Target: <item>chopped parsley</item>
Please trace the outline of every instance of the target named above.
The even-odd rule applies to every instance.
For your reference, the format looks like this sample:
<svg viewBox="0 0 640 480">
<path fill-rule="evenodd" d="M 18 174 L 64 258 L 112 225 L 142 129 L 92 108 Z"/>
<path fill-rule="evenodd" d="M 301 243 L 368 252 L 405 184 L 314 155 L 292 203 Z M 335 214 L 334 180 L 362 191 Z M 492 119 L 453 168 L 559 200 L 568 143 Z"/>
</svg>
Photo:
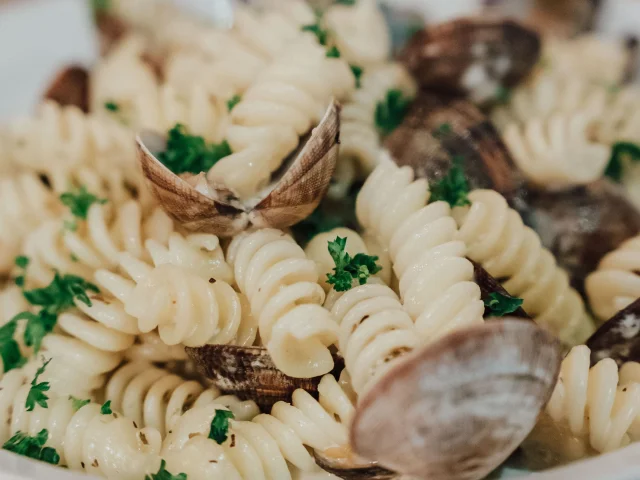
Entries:
<svg viewBox="0 0 640 480">
<path fill-rule="evenodd" d="M 446 136 L 452 133 L 453 129 L 450 123 L 444 123 L 440 124 L 434 131 L 434 136 L 437 138 L 441 138 Z"/>
<path fill-rule="evenodd" d="M 489 299 L 484 301 L 486 307 L 490 309 L 492 314 L 496 316 L 503 316 L 515 312 L 523 303 L 523 299 L 504 295 L 498 292 L 494 292 L 489 295 Z"/>
<path fill-rule="evenodd" d="M 113 101 L 108 101 L 104 103 L 104 108 L 109 111 L 112 112 L 116 113 L 119 112 L 120 108 L 118 104 Z"/>
<path fill-rule="evenodd" d="M 162 459 L 159 471 L 157 473 L 145 476 L 145 480 L 187 480 L 187 476 L 184 472 L 177 475 L 172 474 L 166 470 L 166 460 Z"/>
<path fill-rule="evenodd" d="M 43 408 L 48 408 L 47 400 L 50 398 L 44 393 L 50 390 L 50 386 L 49 382 L 42 382 L 38 383 L 38 378 L 45 370 L 48 365 L 51 361 L 50 359 L 43 363 L 43 364 L 37 371 L 31 383 L 31 387 L 26 398 L 25 406 L 27 411 L 33 411 L 36 404 L 41 406 Z"/>
<path fill-rule="evenodd" d="M 25 256 L 17 256 L 14 261 L 16 267 L 22 270 L 21 274 L 15 277 L 14 282 L 16 285 L 22 288 L 25 284 L 25 271 L 28 266 L 29 262 L 29 258 Z"/>
<path fill-rule="evenodd" d="M 107 400 L 101 407 L 100 412 L 102 415 L 109 415 L 113 413 L 112 409 L 111 408 L 111 400 Z"/>
<path fill-rule="evenodd" d="M 378 256 L 371 256 L 361 253 L 356 254 L 353 258 L 346 252 L 346 246 L 347 238 L 336 237 L 336 240 L 328 242 L 328 250 L 335 264 L 332 274 L 327 274 L 327 282 L 333 285 L 336 291 L 346 291 L 351 288 L 353 279 L 357 279 L 360 285 L 365 284 L 370 276 L 380 271 L 382 267 L 376 264 Z"/>
<path fill-rule="evenodd" d="M 335 4 L 337 4 L 349 6 L 353 6 L 356 4 L 356 0 L 335 0 Z"/>
<path fill-rule="evenodd" d="M 90 307 L 92 303 L 87 293 L 88 292 L 100 293 L 98 287 L 78 276 L 69 274 L 61 275 L 56 271 L 54 274 L 54 278 L 48 286 L 23 292 L 24 297 L 33 305 L 42 306 L 45 311 L 53 315 L 57 315 L 63 311 L 74 306 L 74 300 L 77 300 Z"/>
<path fill-rule="evenodd" d="M 210 431 L 208 437 L 221 445 L 227 440 L 229 428 L 229 420 L 235 418 L 233 412 L 226 410 L 216 410 L 215 415 L 211 422 Z"/>
<path fill-rule="evenodd" d="M 329 31 L 322 28 L 318 20 L 315 24 L 308 25 L 302 26 L 301 30 L 306 32 L 310 32 L 314 34 L 321 45 L 326 45 L 327 43 Z"/>
<path fill-rule="evenodd" d="M 363 73 L 363 69 L 361 67 L 354 65 L 350 64 L 350 68 L 355 78 L 355 82 L 356 88 L 357 89 L 361 88 L 361 78 Z"/>
<path fill-rule="evenodd" d="M 412 99 L 404 96 L 403 91 L 396 89 L 389 89 L 386 94 L 385 99 L 377 104 L 375 112 L 375 122 L 378 128 L 383 135 L 388 135 L 401 124 L 405 116 L 412 101 Z"/>
<path fill-rule="evenodd" d="M 60 457 L 54 448 L 44 446 L 49 437 L 49 433 L 47 429 L 43 429 L 34 437 L 29 436 L 23 432 L 19 431 L 13 436 L 3 445 L 3 449 L 31 458 L 49 463 L 55 465 L 59 464 Z"/>
<path fill-rule="evenodd" d="M 176 124 L 168 133 L 168 137 L 166 150 L 158 155 L 158 159 L 175 174 L 188 173 L 198 174 L 207 171 L 222 158 L 231 155 L 232 151 L 227 141 L 223 141 L 219 144 L 207 144 L 203 137 L 187 134 L 184 126 L 180 124 Z"/>
<path fill-rule="evenodd" d="M 42 340 L 48 333 L 52 332 L 57 320 L 57 315 L 50 313 L 45 309 L 43 309 L 37 314 L 26 311 L 19 313 L 13 317 L 10 321 L 16 323 L 20 320 L 25 320 L 27 321 L 24 333 L 24 341 L 26 346 L 33 347 L 34 353 L 38 353 L 41 347 Z"/>
<path fill-rule="evenodd" d="M 88 399 L 83 400 L 77 398 L 73 396 L 69 396 L 69 400 L 72 402 L 72 406 L 73 410 L 77 412 L 79 410 L 83 407 L 87 405 L 92 401 Z"/>
<path fill-rule="evenodd" d="M 227 102 L 228 111 L 231 112 L 236 105 L 241 101 L 242 97 L 239 95 L 235 95 L 231 98 Z"/>
<path fill-rule="evenodd" d="M 470 205 L 471 203 L 468 198 L 469 186 L 465 176 L 463 166 L 462 168 L 463 158 L 459 156 L 455 156 L 452 161 L 452 165 L 448 173 L 438 181 L 430 185 L 431 194 L 429 202 L 442 201 L 446 201 L 452 207 Z"/>
<path fill-rule="evenodd" d="M 499 85 L 496 90 L 495 94 L 495 98 L 498 103 L 505 104 L 509 103 L 509 102 L 511 98 L 511 93 L 512 93 L 510 89 L 501 85 Z"/>
<path fill-rule="evenodd" d="M 60 195 L 60 199 L 63 204 L 69 208 L 74 217 L 86 220 L 90 208 L 94 203 L 103 204 L 107 203 L 107 199 L 101 199 L 87 191 L 86 186 L 81 186 L 80 188 L 73 191 L 66 192 Z M 65 221 L 65 228 L 73 231 L 77 229 L 76 221 Z"/>
<path fill-rule="evenodd" d="M 339 50 L 336 46 L 333 46 L 327 50 L 326 55 L 327 58 L 340 58 L 341 54 Z"/>
<path fill-rule="evenodd" d="M 14 338 L 15 331 L 18 323 L 12 320 L 0 328 L 0 356 L 2 359 L 3 369 L 5 373 L 13 369 L 22 367 L 26 363 L 27 359 L 22 356 L 19 345 Z"/>
<path fill-rule="evenodd" d="M 624 167 L 623 160 L 627 159 L 633 162 L 637 162 L 640 161 L 640 145 L 629 142 L 616 142 L 612 147 L 611 156 L 609 162 L 605 171 L 605 175 L 617 182 L 621 181 L 623 174 Z"/>
</svg>

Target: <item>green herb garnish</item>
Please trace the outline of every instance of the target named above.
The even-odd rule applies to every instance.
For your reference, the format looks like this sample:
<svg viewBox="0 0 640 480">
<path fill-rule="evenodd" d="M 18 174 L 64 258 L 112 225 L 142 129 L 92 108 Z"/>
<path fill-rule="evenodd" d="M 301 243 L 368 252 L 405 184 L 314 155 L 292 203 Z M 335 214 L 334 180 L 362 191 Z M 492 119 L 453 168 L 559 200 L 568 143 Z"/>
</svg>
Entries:
<svg viewBox="0 0 640 480">
<path fill-rule="evenodd" d="M 190 135 L 186 131 L 184 126 L 180 124 L 176 124 L 168 133 L 168 138 L 166 150 L 158 155 L 158 159 L 168 168 L 173 172 L 177 174 L 186 173 L 191 173 L 198 174 L 209 170 L 216 162 L 232 153 L 229 145 L 225 140 L 219 144 L 207 144 L 203 137 Z"/>
<path fill-rule="evenodd" d="M 351 288 L 353 279 L 357 279 L 360 285 L 365 284 L 370 276 L 380 271 L 382 267 L 376 264 L 378 256 L 371 256 L 361 253 L 356 254 L 353 258 L 346 252 L 346 246 L 347 238 L 336 237 L 336 240 L 328 242 L 328 250 L 335 264 L 332 274 L 327 274 L 327 283 L 334 285 L 335 291 L 346 291 Z"/>
<path fill-rule="evenodd" d="M 25 284 L 25 271 L 28 266 L 29 262 L 29 258 L 25 256 L 17 256 L 14 261 L 16 267 L 22 270 L 21 274 L 15 277 L 14 282 L 16 285 L 22 288 Z"/>
<path fill-rule="evenodd" d="M 511 90 L 501 85 L 497 87 L 495 94 L 495 98 L 498 103 L 504 104 L 509 103 L 509 102 L 511 98 Z"/>
<path fill-rule="evenodd" d="M 105 109 L 111 112 L 117 113 L 120 109 L 119 105 L 113 101 L 108 101 L 104 103 L 104 105 Z"/>
<path fill-rule="evenodd" d="M 471 203 L 468 198 L 469 186 L 464 173 L 463 165 L 463 158 L 459 156 L 455 156 L 452 161 L 452 165 L 448 173 L 438 181 L 430 185 L 431 194 L 429 203 L 442 200 L 448 202 L 451 207 L 470 205 Z"/>
<path fill-rule="evenodd" d="M 356 4 L 356 0 L 335 0 L 335 4 L 339 4 L 349 6 L 353 6 Z"/>
<path fill-rule="evenodd" d="M 617 182 L 621 181 L 623 175 L 624 167 L 623 160 L 626 159 L 632 162 L 636 162 L 640 161 L 640 145 L 629 142 L 616 142 L 612 147 L 611 156 L 607 167 L 604 174 Z"/>
<path fill-rule="evenodd" d="M 27 320 L 24 335 L 24 341 L 26 346 L 33 347 L 34 353 L 38 353 L 40 349 L 43 338 L 52 331 L 57 321 L 57 314 L 50 313 L 44 308 L 37 314 L 27 311 L 19 313 L 12 318 L 9 322 L 17 322 L 20 320 Z"/>
<path fill-rule="evenodd" d="M 60 199 L 63 204 L 69 208 L 74 217 L 86 220 L 90 207 L 95 203 L 104 204 L 108 201 L 105 199 L 101 199 L 87 191 L 86 186 L 82 186 L 74 191 L 66 192 L 60 195 Z M 65 228 L 72 231 L 77 229 L 77 226 L 74 221 L 65 221 Z"/>
<path fill-rule="evenodd" d="M 68 274 L 61 276 L 57 270 L 54 274 L 54 278 L 48 286 L 23 292 L 24 297 L 32 304 L 42 306 L 45 311 L 50 314 L 56 315 L 69 308 L 74 306 L 74 300 L 77 300 L 90 307 L 92 303 L 87 293 L 88 291 L 99 293 L 98 287 L 78 276 Z"/>
<path fill-rule="evenodd" d="M 228 111 L 231 112 L 236 105 L 241 101 L 242 97 L 239 95 L 235 95 L 231 98 L 227 102 Z"/>
<path fill-rule="evenodd" d="M 13 369 L 22 367 L 28 360 L 22 356 L 19 345 L 14 338 L 15 331 L 17 326 L 17 322 L 11 321 L 1 327 L 0 328 L 0 355 L 2 359 L 2 363 L 4 372 L 5 373 Z"/>
<path fill-rule="evenodd" d="M 405 116 L 412 101 L 412 99 L 404 96 L 403 91 L 396 89 L 392 89 L 387 91 L 385 99 L 377 104 L 375 112 L 375 123 L 383 135 L 388 135 L 401 124 Z"/>
<path fill-rule="evenodd" d="M 51 359 L 49 359 L 38 369 L 31 383 L 31 387 L 26 398 L 25 406 L 27 411 L 33 411 L 36 404 L 41 406 L 43 408 L 48 408 L 47 400 L 50 398 L 44 393 L 50 390 L 50 386 L 49 382 L 44 382 L 38 383 L 38 378 L 45 370 L 48 365 L 51 361 Z"/>
<path fill-rule="evenodd" d="M 161 465 L 159 470 L 156 474 L 146 475 L 144 480 L 187 480 L 187 476 L 184 472 L 177 475 L 172 474 L 166 470 L 166 461 L 162 458 Z"/>
<path fill-rule="evenodd" d="M 92 401 L 88 399 L 83 400 L 77 398 L 73 396 L 69 396 L 69 400 L 71 400 L 73 410 L 77 412 L 79 410 L 83 407 L 87 405 Z"/>
<path fill-rule="evenodd" d="M 340 58 L 341 54 L 339 50 L 336 46 L 332 46 L 326 53 L 326 57 L 329 58 Z"/>
<path fill-rule="evenodd" d="M 228 439 L 229 420 L 235 418 L 233 412 L 226 410 L 216 410 L 214 418 L 212 420 L 210 430 L 208 437 L 221 445 Z"/>
<path fill-rule="evenodd" d="M 322 28 L 318 21 L 314 24 L 306 25 L 301 28 L 302 31 L 310 32 L 314 34 L 321 45 L 326 45 L 328 37 L 328 30 Z"/>
<path fill-rule="evenodd" d="M 450 123 L 442 123 L 435 129 L 434 134 L 435 137 L 438 138 L 444 137 L 452 133 L 453 131 L 452 127 Z"/>
<path fill-rule="evenodd" d="M 111 400 L 108 400 L 102 405 L 100 410 L 101 414 L 105 415 L 109 415 L 113 413 L 111 407 Z"/>
<path fill-rule="evenodd" d="M 13 436 L 3 445 L 3 449 L 31 458 L 49 463 L 55 465 L 59 464 L 60 457 L 54 448 L 44 446 L 49 436 L 49 431 L 43 428 L 34 438 L 24 433 L 19 431 Z"/>
<path fill-rule="evenodd" d="M 523 303 L 523 299 L 504 295 L 498 292 L 494 292 L 489 295 L 490 298 L 484 301 L 485 306 L 489 308 L 494 316 L 503 316 L 515 312 Z"/>
<path fill-rule="evenodd" d="M 363 69 L 361 67 L 354 65 L 350 64 L 350 68 L 355 78 L 355 82 L 356 88 L 357 89 L 361 88 L 361 78 L 363 73 Z"/>
</svg>

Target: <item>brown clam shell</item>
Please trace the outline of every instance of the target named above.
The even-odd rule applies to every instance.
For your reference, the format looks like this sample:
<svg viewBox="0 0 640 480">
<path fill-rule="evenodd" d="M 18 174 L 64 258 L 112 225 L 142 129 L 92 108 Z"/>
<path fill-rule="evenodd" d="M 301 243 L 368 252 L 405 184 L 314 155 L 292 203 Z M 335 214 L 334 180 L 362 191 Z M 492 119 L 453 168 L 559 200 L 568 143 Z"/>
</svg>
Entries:
<svg viewBox="0 0 640 480">
<path fill-rule="evenodd" d="M 489 119 L 476 107 L 466 100 L 438 95 L 432 92 L 421 92 L 414 101 L 401 125 L 386 138 L 384 145 L 390 152 L 398 165 L 407 165 L 412 167 L 417 176 L 427 178 L 431 181 L 437 181 L 449 172 L 454 157 L 462 157 L 466 177 L 471 188 L 489 188 L 500 192 L 514 208 L 521 210 L 525 209 L 525 183 L 524 178 L 517 168 L 499 134 Z"/>
<path fill-rule="evenodd" d="M 469 95 L 476 103 L 499 98 L 504 87 L 513 87 L 529 74 L 539 59 L 541 51 L 541 40 L 537 33 L 511 20 L 499 20 L 487 18 L 463 18 L 428 28 L 414 35 L 399 55 L 399 59 L 416 78 L 421 87 L 444 92 Z"/>
<path fill-rule="evenodd" d="M 319 452 L 314 450 L 314 456 L 317 464 L 324 470 L 344 480 L 384 480 L 397 478 L 398 474 L 376 464 L 375 462 L 371 463 L 360 463 L 352 459 L 353 455 L 348 451 L 339 450 L 335 456 L 329 454 L 333 452 Z"/>
<path fill-rule="evenodd" d="M 186 352 L 195 363 L 203 375 L 213 381 L 214 385 L 226 392 L 234 394 L 244 400 L 250 399 L 255 401 L 263 411 L 269 411 L 274 404 L 279 401 L 290 401 L 292 393 L 298 388 L 302 388 L 313 394 L 317 393 L 319 383 L 322 377 L 308 378 L 293 378 L 282 373 L 274 364 L 266 349 L 262 347 L 247 347 L 228 345 L 206 345 L 199 347 L 186 347 Z M 337 378 L 344 365 L 342 358 L 334 355 L 334 368 L 332 372 Z"/>
<path fill-rule="evenodd" d="M 506 318 L 474 327 L 457 331 L 409 355 L 389 371 L 360 399 L 351 429 L 351 445 L 356 454 L 400 473 L 427 480 L 479 480 L 501 464 L 520 444 L 533 428 L 539 414 L 550 398 L 557 379 L 561 361 L 561 353 L 558 341 L 532 322 Z"/>
<path fill-rule="evenodd" d="M 87 113 L 89 110 L 89 73 L 85 68 L 72 65 L 61 70 L 56 76 L 44 94 L 44 98 L 52 100 L 63 106 L 75 106 Z"/>
<path fill-rule="evenodd" d="M 474 267 L 474 280 L 480 288 L 481 292 L 481 299 L 484 301 L 490 299 L 490 294 L 496 292 L 507 296 L 511 296 L 494 277 L 490 274 L 479 264 L 470 259 L 469 259 Z M 512 317 L 531 320 L 531 318 L 521 306 L 519 308 L 509 315 Z M 484 316 L 486 318 L 495 319 L 499 317 L 493 316 L 490 309 L 486 306 Z"/>
<path fill-rule="evenodd" d="M 586 31 L 592 30 L 595 24 L 602 0 L 536 0 L 534 6 L 533 11 L 527 23 L 541 33 L 548 35 L 563 37 L 570 37 Z"/>
<path fill-rule="evenodd" d="M 102 56 L 106 55 L 117 42 L 122 39 L 128 30 L 127 25 L 118 17 L 104 10 L 96 11 L 96 23 L 98 31 L 100 44 L 100 51 Z"/>
<path fill-rule="evenodd" d="M 538 232 L 544 246 L 553 253 L 559 265 L 570 274 L 572 286 L 584 295 L 584 280 L 589 273 L 596 269 L 599 262 L 605 254 L 617 248 L 623 241 L 640 233 L 640 213 L 627 199 L 621 188 L 605 178 L 586 186 L 562 192 L 553 192 L 531 191 L 528 199 L 530 211 L 524 220 Z"/>
<path fill-rule="evenodd" d="M 244 204 L 223 185 L 207 185 L 210 195 L 206 195 L 189 183 L 166 168 L 153 153 L 164 150 L 167 139 L 155 133 L 147 132 L 140 135 L 137 140 L 140 164 L 151 190 L 166 212 L 189 231 L 213 233 L 225 237 L 232 236 L 252 226 L 263 227 L 286 228 L 302 220 L 312 213 L 326 193 L 337 162 L 340 127 L 340 105 L 333 101 L 317 127 L 313 129 L 307 143 L 302 147 L 291 165 L 264 198 L 259 201 L 250 201 Z"/>
<path fill-rule="evenodd" d="M 591 364 L 593 365 L 604 358 L 612 358 L 620 365 L 628 361 L 640 361 L 640 298 L 627 307 L 615 314 L 612 318 L 608 320 L 587 340 L 586 345 L 591 349 Z"/>
</svg>

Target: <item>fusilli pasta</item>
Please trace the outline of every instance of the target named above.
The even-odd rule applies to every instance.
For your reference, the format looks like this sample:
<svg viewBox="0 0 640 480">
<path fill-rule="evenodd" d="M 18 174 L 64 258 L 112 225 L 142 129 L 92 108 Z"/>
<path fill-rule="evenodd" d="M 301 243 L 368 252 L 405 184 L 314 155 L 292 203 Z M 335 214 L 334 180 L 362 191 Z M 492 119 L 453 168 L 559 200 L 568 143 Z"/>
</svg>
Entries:
<svg viewBox="0 0 640 480">
<path fill-rule="evenodd" d="M 568 275 L 558 267 L 552 254 L 541 245 L 539 236 L 523 223 L 519 214 L 508 206 L 507 202 L 499 193 L 489 190 L 474 190 L 468 196 L 472 207 L 455 207 L 453 214 L 460 228 L 455 237 L 467 244 L 469 258 L 481 264 L 491 275 L 500 280 L 506 290 L 512 295 L 520 297 L 524 300 L 523 308 L 541 325 L 547 328 L 562 340 L 573 345 L 586 339 L 593 331 L 592 323 L 585 310 L 581 297 L 569 284 Z"/>
<path fill-rule="evenodd" d="M 366 229 L 377 236 L 383 246 L 388 247 L 394 270 L 399 280 L 399 289 L 404 307 L 414 320 L 418 334 L 425 339 L 433 340 L 459 327 L 483 322 L 484 305 L 480 298 L 480 290 L 473 280 L 473 265 L 465 258 L 466 246 L 459 238 L 456 223 L 452 217 L 449 205 L 441 201 L 427 205 L 430 193 L 426 179 L 415 180 L 411 167 L 398 167 L 389 159 L 385 159 L 368 178 L 357 198 L 356 211 L 358 219 Z"/>
<path fill-rule="evenodd" d="M 598 269 L 589 275 L 585 281 L 585 287 L 591 308 L 597 317 L 603 321 L 608 319 L 640 297 L 640 255 L 640 237 L 634 237 L 621 244 L 616 250 L 605 255 L 600 262 Z"/>
<path fill-rule="evenodd" d="M 314 262 L 306 258 L 304 251 L 284 232 L 273 229 L 263 229 L 247 234 L 241 234 L 233 239 L 228 250 L 228 260 L 234 268 L 236 283 L 249 300 L 252 313 L 257 319 L 261 340 L 269 352 L 276 366 L 286 374 L 293 377 L 314 377 L 329 372 L 333 367 L 333 360 L 328 347 L 337 341 L 338 328 L 335 320 L 329 312 L 321 306 L 325 298 L 324 290 L 318 283 L 318 274 Z"/>
<path fill-rule="evenodd" d="M 120 412 L 141 426 L 154 428 L 164 437 L 187 410 L 204 406 L 213 403 L 225 406 L 234 413 L 236 420 L 245 421 L 250 420 L 260 413 L 254 401 L 242 401 L 232 395 L 224 395 L 215 387 L 204 388 L 198 381 L 187 381 L 177 375 L 143 362 L 132 362 L 121 367 L 113 373 L 105 388 L 104 400 L 111 400 L 112 409 Z"/>
<path fill-rule="evenodd" d="M 294 392 L 291 404 L 280 402 L 274 405 L 270 415 L 264 414 L 259 415 L 249 422 L 231 420 L 228 439 L 221 446 L 206 438 L 216 410 L 224 409 L 221 405 L 211 404 L 204 407 L 191 409 L 181 417 L 163 443 L 162 456 L 166 459 L 168 468 L 186 473 L 190 480 L 213 479 L 292 480 L 288 463 L 304 471 L 311 471 L 316 468 L 315 461 L 304 446 L 321 451 L 347 445 L 348 439 L 347 427 L 354 411 L 353 405 L 332 375 L 325 375 L 319 384 L 320 400 L 316 400 L 306 391 L 299 389 Z"/>
</svg>

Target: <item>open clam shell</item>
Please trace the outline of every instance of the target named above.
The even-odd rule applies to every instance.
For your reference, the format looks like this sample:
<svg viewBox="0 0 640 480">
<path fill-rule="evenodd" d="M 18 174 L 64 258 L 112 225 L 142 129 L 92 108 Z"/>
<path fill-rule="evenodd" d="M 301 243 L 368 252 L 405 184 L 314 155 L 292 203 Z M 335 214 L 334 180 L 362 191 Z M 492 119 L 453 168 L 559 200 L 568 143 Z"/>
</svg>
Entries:
<svg viewBox="0 0 640 480">
<path fill-rule="evenodd" d="M 292 393 L 298 388 L 302 388 L 313 394 L 317 393 L 321 377 L 309 378 L 292 378 L 282 373 L 274 364 L 267 350 L 262 347 L 247 347 L 228 345 L 205 345 L 196 348 L 187 347 L 186 352 L 195 363 L 202 374 L 213 381 L 214 385 L 226 392 L 235 394 L 243 400 L 248 399 L 254 400 L 263 411 L 269 411 L 274 404 L 279 401 L 290 401 Z M 341 357 L 334 355 L 334 368 L 332 372 L 337 378 L 344 365 Z"/>
<path fill-rule="evenodd" d="M 529 74 L 539 59 L 541 51 L 541 40 L 537 33 L 511 20 L 500 20 L 484 18 L 465 18 L 430 27 L 414 35 L 400 54 L 400 61 L 413 73 L 421 87 L 456 94 L 467 94 L 472 101 L 482 103 L 500 97 L 505 88 L 514 86 Z"/>
<path fill-rule="evenodd" d="M 173 173 L 156 158 L 155 153 L 164 150 L 166 143 L 165 137 L 149 132 L 143 133 L 137 139 L 140 163 L 151 190 L 166 212 L 188 230 L 211 233 L 225 237 L 232 236 L 251 226 L 260 227 L 286 228 L 302 220 L 312 213 L 326 193 L 337 162 L 340 127 L 340 106 L 334 100 L 329 107 L 319 125 L 313 129 L 307 142 L 300 150 L 290 167 L 285 170 L 281 178 L 274 182 L 264 197 L 241 202 L 236 195 L 223 185 L 213 185 L 208 183 L 202 174 L 188 180 Z"/>
<path fill-rule="evenodd" d="M 591 365 L 594 365 L 603 358 L 612 358 L 620 365 L 628 361 L 640 362 L 640 299 L 639 299 L 617 313 L 603 324 L 600 327 L 586 342 L 591 351 Z"/>
<path fill-rule="evenodd" d="M 532 322 L 508 318 L 455 332 L 411 354 L 391 369 L 360 399 L 351 428 L 351 445 L 356 454 L 403 474 L 429 480 L 479 480 L 503 462 L 519 445 L 534 427 L 537 417 L 551 396 L 560 369 L 561 353 L 558 341 Z"/>
<path fill-rule="evenodd" d="M 411 106 L 401 125 L 386 138 L 384 145 L 398 164 L 411 166 L 418 177 L 425 177 L 432 181 L 440 179 L 447 174 L 455 157 L 462 157 L 466 177 L 471 188 L 490 188 L 498 191 L 518 210 L 524 209 L 525 201 L 524 179 L 491 121 L 476 107 L 466 100 L 438 95 L 432 92 L 421 92 Z"/>
<path fill-rule="evenodd" d="M 530 209 L 529 214 L 524 220 L 538 232 L 544 246 L 553 253 L 559 265 L 569 273 L 573 287 L 584 295 L 584 281 L 587 275 L 596 269 L 599 262 L 605 254 L 615 249 L 624 241 L 640 233 L 640 213 L 627 199 L 620 187 L 606 179 L 602 179 L 589 185 L 562 192 L 531 192 L 527 199 Z"/>
<path fill-rule="evenodd" d="M 86 113 L 89 111 L 89 73 L 85 68 L 73 65 L 64 68 L 58 73 L 44 94 L 44 98 L 52 100 L 63 106 L 74 105 Z"/>
</svg>

